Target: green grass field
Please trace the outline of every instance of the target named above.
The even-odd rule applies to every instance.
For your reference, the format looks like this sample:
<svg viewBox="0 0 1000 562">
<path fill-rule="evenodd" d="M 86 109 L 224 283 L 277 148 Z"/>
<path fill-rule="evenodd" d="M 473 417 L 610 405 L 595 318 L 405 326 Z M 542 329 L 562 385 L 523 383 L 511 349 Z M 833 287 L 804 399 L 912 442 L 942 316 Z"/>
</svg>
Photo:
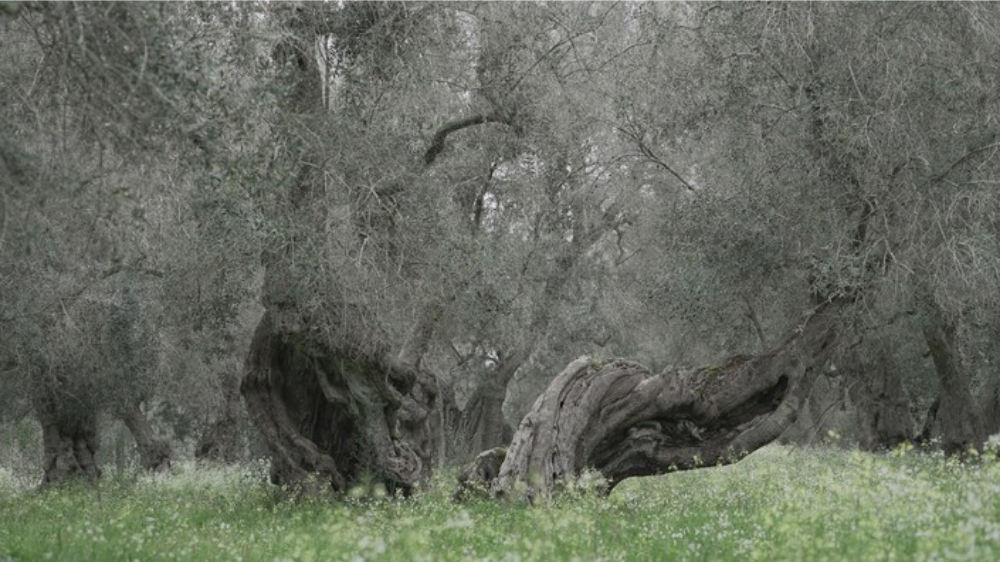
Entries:
<svg viewBox="0 0 1000 562">
<path fill-rule="evenodd" d="M 173 475 L 133 479 L 111 475 L 100 486 L 33 492 L 28 483 L 0 471 L 0 560 L 744 560 L 1000 560 L 1000 464 L 994 461 L 965 464 L 935 456 L 893 454 L 881 456 L 838 450 L 809 450 L 770 446 L 736 465 L 624 482 L 607 500 L 584 494 L 563 496 L 541 507 L 482 500 L 456 505 L 449 500 L 450 484 L 443 482 L 409 501 L 361 494 L 342 502 L 282 501 L 266 483 L 262 466 L 220 469 L 180 466 Z"/>
</svg>

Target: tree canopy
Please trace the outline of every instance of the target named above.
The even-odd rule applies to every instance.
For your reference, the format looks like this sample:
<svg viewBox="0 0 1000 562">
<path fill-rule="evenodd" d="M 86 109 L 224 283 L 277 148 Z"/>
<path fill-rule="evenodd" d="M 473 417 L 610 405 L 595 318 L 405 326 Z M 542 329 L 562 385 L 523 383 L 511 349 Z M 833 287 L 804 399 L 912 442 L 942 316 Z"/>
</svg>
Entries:
<svg viewBox="0 0 1000 562">
<path fill-rule="evenodd" d="M 976 447 L 1000 427 L 1000 376 L 995 342 L 1000 329 L 1000 197 L 996 188 L 1000 10 L 991 4 L 511 3 L 199 4 L 5 3 L 2 16 L 0 185 L 0 423 L 32 416 L 46 429 L 46 478 L 97 474 L 96 451 L 103 414 L 124 419 L 152 468 L 173 454 L 149 424 L 199 427 L 201 451 L 233 451 L 242 395 L 277 482 L 303 486 L 314 479 L 340 493 L 367 475 L 408 491 L 437 463 L 470 460 L 482 451 L 528 439 L 524 421 L 559 414 L 548 401 L 572 393 L 593 417 L 618 404 L 616 423 L 578 422 L 560 438 L 581 448 L 555 480 L 590 466 L 624 466 L 630 434 L 669 448 L 608 478 L 660 472 L 681 457 L 779 438 L 811 440 L 827 425 L 848 426 L 859 443 L 872 448 L 937 437 L 949 452 Z M 485 470 L 501 489 L 516 463 L 528 472 L 544 449 Z M 599 380 L 600 396 L 571 386 Z M 584 354 L 593 368 L 562 368 Z M 683 401 L 692 388 L 712 394 Z"/>
</svg>

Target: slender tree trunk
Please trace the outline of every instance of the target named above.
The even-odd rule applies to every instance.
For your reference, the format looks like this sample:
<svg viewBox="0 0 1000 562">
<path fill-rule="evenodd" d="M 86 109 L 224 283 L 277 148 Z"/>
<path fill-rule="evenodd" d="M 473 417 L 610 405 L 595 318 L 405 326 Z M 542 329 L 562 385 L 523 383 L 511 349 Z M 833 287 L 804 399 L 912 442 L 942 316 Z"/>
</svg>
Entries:
<svg viewBox="0 0 1000 562">
<path fill-rule="evenodd" d="M 510 426 L 506 423 L 502 409 L 506 394 L 506 385 L 502 386 L 497 382 L 488 381 L 476 389 L 463 410 L 458 411 L 458 418 L 455 423 L 456 429 L 454 435 L 451 460 L 466 462 L 479 452 L 507 444 L 512 433 Z"/>
<path fill-rule="evenodd" d="M 140 407 L 140 401 L 136 403 L 122 414 L 122 419 L 136 442 L 139 451 L 142 464 L 145 469 L 156 472 L 170 469 L 172 450 L 169 443 L 156 435 L 145 414 Z"/>
<path fill-rule="evenodd" d="M 934 399 L 934 400 L 929 408 L 924 420 L 920 433 L 918 437 L 918 441 L 924 444 L 929 443 L 933 435 L 934 430 L 940 405 L 940 395 Z"/>
<path fill-rule="evenodd" d="M 499 368 L 485 374 L 462 409 L 457 406 L 453 390 L 449 388 L 441 405 L 445 419 L 448 420 L 451 431 L 449 442 L 448 460 L 463 463 L 468 462 L 480 452 L 508 444 L 513 434 L 513 428 L 507 423 L 503 413 L 503 405 L 506 398 L 507 388 L 513 376 L 523 363 L 529 350 L 523 349 L 501 360 Z"/>
<path fill-rule="evenodd" d="M 874 431 L 878 448 L 889 449 L 907 441 L 912 441 L 915 437 L 915 423 L 910 408 L 910 402 L 903 385 L 903 377 L 901 372 L 893 362 L 881 361 L 877 366 L 873 366 L 874 372 L 878 373 L 876 388 L 876 415 L 874 421 Z"/>
<path fill-rule="evenodd" d="M 971 391 L 971 382 L 969 373 L 959 358 L 956 339 L 957 326 L 951 321 L 945 318 L 943 312 L 938 307 L 934 307 L 925 314 L 922 332 L 937 373 L 939 384 L 939 401 L 935 419 L 939 426 L 941 433 L 943 449 L 950 454 L 965 452 L 971 448 L 980 448 L 985 438 L 976 404 Z"/>
<path fill-rule="evenodd" d="M 242 456 L 242 447 L 240 442 L 239 421 L 240 401 L 239 386 L 240 382 L 237 374 L 230 372 L 223 372 L 219 377 L 222 393 L 222 406 L 217 418 L 206 430 L 199 440 L 195 453 L 197 459 L 219 462 L 228 464 L 238 462 Z"/>
<path fill-rule="evenodd" d="M 467 408 L 465 419 L 466 428 L 465 435 L 469 438 L 468 442 L 472 451 L 482 451 L 507 444 L 512 433 L 510 427 L 506 422 L 502 410 L 506 395 L 506 383 L 502 386 L 499 381 L 488 383 L 480 388 L 480 392 L 473 396 Z"/>
<path fill-rule="evenodd" d="M 438 454 L 439 466 L 446 466 L 451 462 L 462 458 L 463 454 L 459 435 L 462 422 L 462 410 L 458 407 L 453 386 L 439 383 L 439 397 L 437 409 L 440 424 L 439 428 L 440 434 Z"/>
</svg>

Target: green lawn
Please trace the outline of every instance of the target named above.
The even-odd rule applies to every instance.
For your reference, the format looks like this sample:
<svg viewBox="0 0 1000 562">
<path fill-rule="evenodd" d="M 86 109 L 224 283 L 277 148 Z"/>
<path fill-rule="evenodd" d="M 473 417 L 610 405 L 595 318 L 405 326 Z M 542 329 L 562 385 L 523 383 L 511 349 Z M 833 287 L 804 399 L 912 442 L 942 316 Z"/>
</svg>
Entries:
<svg viewBox="0 0 1000 562">
<path fill-rule="evenodd" d="M 342 502 L 279 501 L 264 481 L 263 467 L 216 469 L 182 467 L 169 477 L 130 479 L 109 477 L 100 487 L 32 492 L 21 482 L 0 470 L 0 561 L 20 560 L 622 560 L 1000 560 L 1000 463 L 990 462 L 963 465 L 953 460 L 917 455 L 878 456 L 839 450 L 808 450 L 771 446 L 735 465 L 625 482 L 607 500 L 589 496 L 562 497 L 549 504 L 532 508 L 520 504 L 479 501 L 451 504 L 446 483 L 408 501 L 364 496 Z"/>
</svg>

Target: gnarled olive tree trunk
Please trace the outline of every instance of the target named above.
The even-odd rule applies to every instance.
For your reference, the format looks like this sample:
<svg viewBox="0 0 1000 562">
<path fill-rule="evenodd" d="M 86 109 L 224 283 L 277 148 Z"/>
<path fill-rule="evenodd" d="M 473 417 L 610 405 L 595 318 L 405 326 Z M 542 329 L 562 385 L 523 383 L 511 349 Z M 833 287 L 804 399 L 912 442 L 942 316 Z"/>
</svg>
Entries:
<svg viewBox="0 0 1000 562">
<path fill-rule="evenodd" d="M 91 482 L 97 481 L 101 473 L 95 459 L 99 444 L 96 412 L 82 407 L 62 407 L 55 401 L 47 399 L 36 400 L 35 413 L 42 427 L 43 437 L 43 486 L 78 478 Z"/>
<path fill-rule="evenodd" d="M 472 466 L 462 475 L 467 485 L 481 484 L 499 496 L 523 489 L 529 499 L 553 490 L 587 469 L 597 470 L 604 477 L 608 491 L 626 478 L 733 462 L 776 439 L 795 417 L 804 391 L 830 355 L 835 338 L 833 305 L 823 305 L 773 348 L 760 356 L 734 356 L 724 365 L 688 370 L 669 369 L 654 375 L 643 366 L 625 361 L 596 362 L 584 356 L 569 364 L 540 397 L 522 421 L 508 450 L 483 454 L 476 459 L 491 466 Z M 484 475 L 494 475 L 488 482 L 477 482 Z"/>
<path fill-rule="evenodd" d="M 399 422 L 410 434 L 428 416 L 417 407 L 427 396 L 410 392 L 416 387 L 420 393 L 428 392 L 424 384 L 414 384 L 418 379 L 415 370 L 348 347 L 336 349 L 297 332 L 282 330 L 272 319 L 273 311 L 264 315 L 254 335 L 241 389 L 253 422 L 271 450 L 271 481 L 309 493 L 342 492 L 357 484 L 364 475 L 383 482 L 391 489 L 408 489 L 421 478 L 425 453 L 403 438 Z M 414 403 L 403 407 L 407 394 Z"/>
</svg>

